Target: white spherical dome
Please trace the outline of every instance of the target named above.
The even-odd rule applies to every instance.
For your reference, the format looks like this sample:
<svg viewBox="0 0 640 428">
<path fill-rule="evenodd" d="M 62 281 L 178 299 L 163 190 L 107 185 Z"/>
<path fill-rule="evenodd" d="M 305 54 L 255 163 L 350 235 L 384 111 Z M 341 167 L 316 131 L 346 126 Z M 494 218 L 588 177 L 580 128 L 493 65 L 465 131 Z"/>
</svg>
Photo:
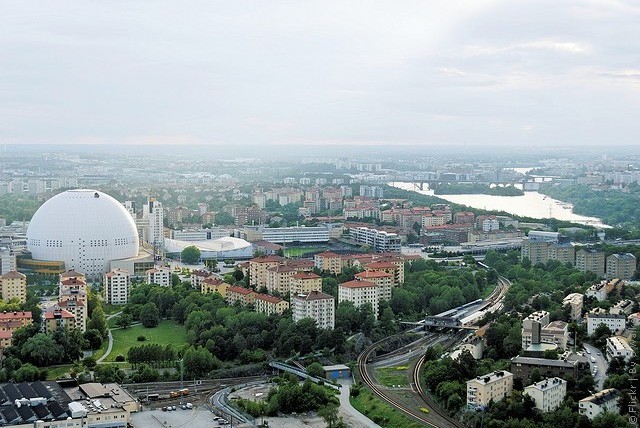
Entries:
<svg viewBox="0 0 640 428">
<path fill-rule="evenodd" d="M 63 192 L 46 201 L 36 212 L 30 222 L 27 232 L 27 247 L 34 259 L 49 261 L 64 261 L 66 270 L 71 269 L 84 273 L 90 277 L 97 277 L 108 270 L 110 261 L 137 256 L 139 247 L 137 229 L 133 219 L 124 206 L 111 196 L 95 190 L 85 189 L 78 189 Z"/>
</svg>

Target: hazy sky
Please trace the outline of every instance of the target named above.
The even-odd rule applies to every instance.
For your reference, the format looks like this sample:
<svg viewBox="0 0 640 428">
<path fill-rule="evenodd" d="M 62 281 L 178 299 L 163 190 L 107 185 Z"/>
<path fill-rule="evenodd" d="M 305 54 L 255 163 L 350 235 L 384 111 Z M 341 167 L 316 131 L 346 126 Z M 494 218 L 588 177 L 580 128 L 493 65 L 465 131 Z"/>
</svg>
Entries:
<svg viewBox="0 0 640 428">
<path fill-rule="evenodd" d="M 640 0 L 544 0 L 292 1 L 36 1 L 0 1 L 0 143 L 76 144 L 80 143 L 127 144 L 157 143 L 247 145 L 251 144 L 422 145 L 432 150 L 434 145 L 640 145 Z"/>
</svg>

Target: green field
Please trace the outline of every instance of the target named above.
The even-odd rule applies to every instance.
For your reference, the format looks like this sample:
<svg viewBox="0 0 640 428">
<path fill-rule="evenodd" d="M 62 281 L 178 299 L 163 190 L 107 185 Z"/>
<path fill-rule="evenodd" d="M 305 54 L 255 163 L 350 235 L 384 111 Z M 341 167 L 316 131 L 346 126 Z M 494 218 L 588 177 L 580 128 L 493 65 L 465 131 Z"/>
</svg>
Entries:
<svg viewBox="0 0 640 428">
<path fill-rule="evenodd" d="M 384 428 L 419 428 L 424 425 L 419 424 L 392 407 L 376 398 L 369 390 L 362 388 L 357 397 L 350 397 L 350 401 L 353 407 L 379 425 Z"/>
<path fill-rule="evenodd" d="M 323 251 L 324 248 L 318 247 L 295 247 L 293 248 L 286 248 L 284 251 L 284 255 L 287 257 L 302 257 L 309 253 L 313 253 Z"/>
<path fill-rule="evenodd" d="M 113 340 L 113 348 L 111 352 L 104 361 L 109 362 L 114 362 L 116 357 L 120 354 L 126 356 L 129 348 L 133 346 L 139 346 L 144 344 L 155 343 L 164 345 L 171 344 L 178 348 L 186 343 L 186 333 L 183 326 L 172 320 L 163 320 L 156 328 L 146 328 L 141 325 L 132 326 L 126 329 L 120 329 L 112 330 Z M 147 341 L 141 342 L 136 339 L 140 335 L 145 336 Z"/>
<path fill-rule="evenodd" d="M 409 378 L 408 367 L 404 366 L 400 366 L 396 367 L 392 367 L 380 368 L 376 369 L 376 377 L 380 383 L 386 386 L 393 387 L 400 386 L 404 387 L 409 385 Z"/>
</svg>

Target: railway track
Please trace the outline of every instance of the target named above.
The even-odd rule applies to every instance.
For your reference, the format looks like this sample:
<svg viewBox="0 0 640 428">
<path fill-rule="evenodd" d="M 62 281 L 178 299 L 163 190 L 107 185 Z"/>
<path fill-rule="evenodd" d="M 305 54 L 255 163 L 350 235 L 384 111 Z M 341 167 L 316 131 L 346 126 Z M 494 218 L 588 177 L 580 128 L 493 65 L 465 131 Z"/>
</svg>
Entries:
<svg viewBox="0 0 640 428">
<path fill-rule="evenodd" d="M 396 399 L 385 394 L 384 390 L 379 387 L 369 372 L 368 359 L 378 346 L 388 340 L 388 338 L 377 342 L 371 345 L 362 352 L 358 358 L 357 363 L 358 369 L 363 382 L 367 385 L 376 396 L 390 405 L 429 427 L 436 428 L 461 428 L 462 426 L 435 406 L 426 413 L 419 409 L 408 406 Z"/>
</svg>

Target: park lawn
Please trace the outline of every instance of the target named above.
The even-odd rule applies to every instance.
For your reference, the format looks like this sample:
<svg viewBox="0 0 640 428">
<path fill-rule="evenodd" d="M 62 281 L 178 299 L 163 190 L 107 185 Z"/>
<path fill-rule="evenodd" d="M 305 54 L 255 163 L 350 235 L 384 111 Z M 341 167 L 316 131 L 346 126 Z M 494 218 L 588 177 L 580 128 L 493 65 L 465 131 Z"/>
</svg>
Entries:
<svg viewBox="0 0 640 428">
<path fill-rule="evenodd" d="M 73 364 L 68 364 L 52 367 L 48 367 L 47 380 L 56 380 L 60 378 L 67 377 L 69 370 L 73 369 Z"/>
<path fill-rule="evenodd" d="M 370 391 L 365 388 L 361 388 L 359 395 L 356 397 L 350 397 L 350 401 L 353 407 L 383 428 L 420 428 L 424 426 L 412 420 L 412 419 L 375 397 Z"/>
<path fill-rule="evenodd" d="M 376 377 L 380 383 L 388 387 L 405 386 L 409 386 L 409 378 L 408 367 L 404 366 L 400 366 L 396 367 L 392 367 L 380 368 L 376 369 Z"/>
<path fill-rule="evenodd" d="M 112 330 L 113 340 L 113 348 L 110 354 L 106 357 L 105 361 L 114 362 L 118 354 L 119 355 L 127 356 L 128 349 L 133 346 L 137 346 L 154 343 L 164 345 L 170 344 L 177 348 L 181 347 L 182 345 L 186 344 L 186 332 L 183 326 L 172 320 L 162 320 L 158 326 L 154 328 L 146 328 L 141 325 L 132 326 L 126 329 L 118 329 Z M 147 337 L 144 342 L 137 341 L 137 337 L 141 335 Z"/>
</svg>

